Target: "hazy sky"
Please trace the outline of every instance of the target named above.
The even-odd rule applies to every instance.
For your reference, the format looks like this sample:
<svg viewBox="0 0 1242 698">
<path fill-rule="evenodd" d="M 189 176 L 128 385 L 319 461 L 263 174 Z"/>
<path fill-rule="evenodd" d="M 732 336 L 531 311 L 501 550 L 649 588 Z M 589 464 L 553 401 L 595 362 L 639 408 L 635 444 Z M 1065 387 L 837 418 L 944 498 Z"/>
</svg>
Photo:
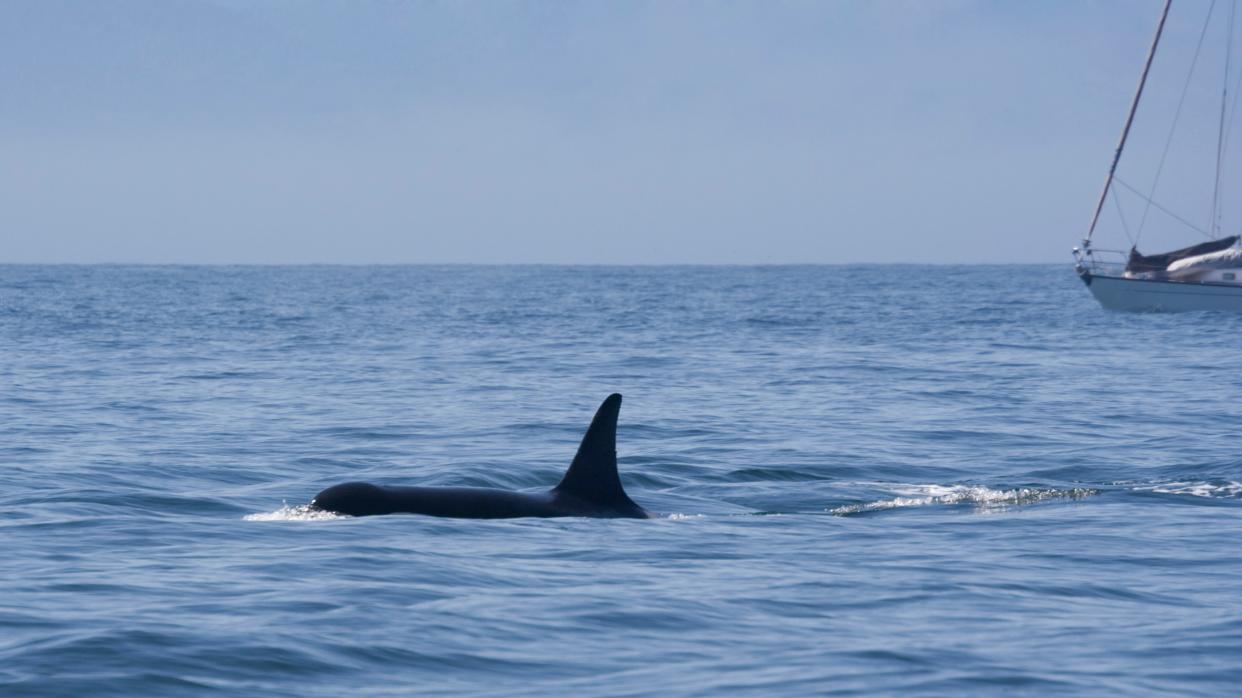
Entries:
<svg viewBox="0 0 1242 698">
<path fill-rule="evenodd" d="M 0 16 L 0 262 L 475 262 L 626 263 L 1065 262 L 1085 229 L 1159 12 L 1159 0 L 1056 1 L 878 0 L 871 2 L 604 2 L 213 0 L 4 0 Z M 1207 3 L 1190 0 L 1170 22 L 1167 65 L 1190 56 Z M 1167 125 L 1148 117 L 1135 133 L 1151 146 L 1134 157 L 1141 164 L 1162 146 Z M 1175 190 L 1203 168 L 1173 159 L 1163 178 Z M 1181 73 L 1160 63 L 1156 80 L 1167 95 L 1181 88 Z"/>
</svg>

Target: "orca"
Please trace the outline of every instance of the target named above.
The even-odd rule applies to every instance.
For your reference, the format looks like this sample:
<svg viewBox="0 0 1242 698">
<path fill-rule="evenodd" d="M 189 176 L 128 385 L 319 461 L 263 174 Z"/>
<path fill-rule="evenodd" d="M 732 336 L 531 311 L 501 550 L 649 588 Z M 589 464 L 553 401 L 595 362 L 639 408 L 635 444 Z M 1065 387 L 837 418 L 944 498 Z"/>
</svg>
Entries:
<svg viewBox="0 0 1242 698">
<path fill-rule="evenodd" d="M 568 469 L 559 484 L 546 492 L 528 493 L 489 488 L 446 487 L 381 486 L 363 482 L 349 482 L 332 486 L 318 493 L 311 502 L 311 508 L 351 516 L 362 516 L 404 513 L 446 517 L 490 519 L 503 518 L 534 517 L 652 518 L 651 514 L 630 499 L 623 489 L 618 475 L 616 456 L 616 429 L 622 395 L 614 393 L 605 399 L 597 411 Z"/>
</svg>

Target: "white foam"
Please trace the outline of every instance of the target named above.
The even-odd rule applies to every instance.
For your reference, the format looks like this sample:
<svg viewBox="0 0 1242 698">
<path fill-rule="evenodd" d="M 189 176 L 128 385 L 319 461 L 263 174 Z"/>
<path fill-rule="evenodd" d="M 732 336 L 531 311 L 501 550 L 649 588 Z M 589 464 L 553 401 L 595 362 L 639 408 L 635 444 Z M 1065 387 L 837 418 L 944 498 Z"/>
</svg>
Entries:
<svg viewBox="0 0 1242 698">
<path fill-rule="evenodd" d="M 1022 488 L 1002 490 L 979 486 L 930 484 L 897 486 L 892 488 L 894 493 L 902 496 L 874 502 L 841 506 L 828 511 L 837 515 L 848 515 L 899 508 L 935 505 L 949 505 L 965 503 L 974 504 L 977 510 L 997 510 L 1012 506 L 1029 504 L 1054 499 L 1077 499 L 1097 494 L 1096 490 L 1085 488 L 1058 489 Z"/>
<path fill-rule="evenodd" d="M 1231 481 L 1223 483 L 1184 481 L 1178 481 L 1146 486 L 1136 487 L 1135 491 L 1148 491 L 1166 494 L 1188 495 L 1209 498 L 1237 498 L 1242 497 L 1242 483 Z"/>
<path fill-rule="evenodd" d="M 330 520 L 348 517 L 335 513 L 312 508 L 307 505 L 290 506 L 286 504 L 276 511 L 250 514 L 243 517 L 244 521 L 289 521 Z"/>
</svg>

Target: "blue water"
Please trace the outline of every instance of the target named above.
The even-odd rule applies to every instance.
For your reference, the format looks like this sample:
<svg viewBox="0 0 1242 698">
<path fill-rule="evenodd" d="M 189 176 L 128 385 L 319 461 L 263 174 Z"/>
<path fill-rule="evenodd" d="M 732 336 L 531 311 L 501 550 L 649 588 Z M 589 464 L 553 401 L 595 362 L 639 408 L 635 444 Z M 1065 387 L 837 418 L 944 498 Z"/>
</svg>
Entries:
<svg viewBox="0 0 1242 698">
<path fill-rule="evenodd" d="M 1242 679 L 1242 393 L 1238 376 L 1242 314 L 1127 315 L 1104 312 L 1064 265 L 977 267 L 0 267 L 0 696 L 262 695 L 694 695 L 853 694 L 972 695 L 1233 695 Z M 342 480 L 537 489 L 556 484 L 597 404 L 613 390 L 625 394 L 618 437 L 622 478 L 632 498 L 663 516 L 653 520 L 454 520 L 412 516 L 319 518 L 301 508 L 319 489 Z"/>
</svg>

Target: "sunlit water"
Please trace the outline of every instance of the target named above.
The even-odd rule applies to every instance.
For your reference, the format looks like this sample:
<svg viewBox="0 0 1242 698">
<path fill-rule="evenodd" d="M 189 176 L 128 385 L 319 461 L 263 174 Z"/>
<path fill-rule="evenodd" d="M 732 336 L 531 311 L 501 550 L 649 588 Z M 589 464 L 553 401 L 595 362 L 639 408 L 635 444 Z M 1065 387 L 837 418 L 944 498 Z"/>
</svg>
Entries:
<svg viewBox="0 0 1242 698">
<path fill-rule="evenodd" d="M 1122 315 L 1101 310 L 1065 267 L 214 267 L 0 267 L 0 541 L 0 696 L 267 695 L 765 695 L 780 694 L 1233 695 L 1242 679 L 1242 391 L 1242 314 Z M 542 489 L 557 482 L 597 404 L 613 390 L 625 394 L 618 440 L 622 477 L 632 498 L 663 516 L 653 520 L 455 520 L 405 516 L 352 519 L 305 509 L 318 489 L 342 481 Z"/>
</svg>

